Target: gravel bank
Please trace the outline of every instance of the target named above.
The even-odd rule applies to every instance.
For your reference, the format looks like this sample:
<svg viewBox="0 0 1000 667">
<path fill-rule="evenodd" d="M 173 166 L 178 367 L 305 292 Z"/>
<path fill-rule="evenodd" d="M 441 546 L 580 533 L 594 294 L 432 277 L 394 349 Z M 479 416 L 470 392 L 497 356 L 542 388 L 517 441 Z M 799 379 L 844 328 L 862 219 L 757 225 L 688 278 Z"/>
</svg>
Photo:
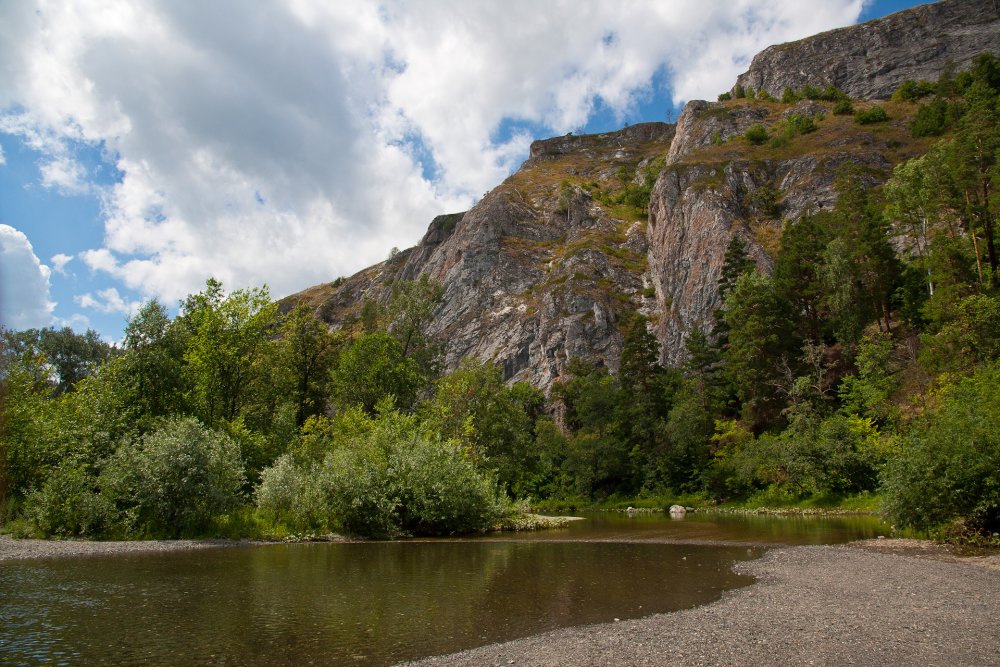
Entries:
<svg viewBox="0 0 1000 667">
<path fill-rule="evenodd" d="M 755 585 L 726 594 L 719 602 L 703 607 L 626 622 L 567 629 L 408 664 L 425 666 L 522 665 L 562 667 L 624 665 L 635 666 L 700 665 L 866 665 L 979 666 L 1000 664 L 1000 573 L 993 558 L 979 563 L 957 561 L 926 543 L 884 540 L 837 547 L 785 547 L 772 550 L 759 560 L 739 564 L 736 569 L 759 578 Z"/>
<path fill-rule="evenodd" d="M 14 539 L 7 535 L 0 535 L 0 561 L 11 560 L 67 557 L 100 556 L 118 554 L 184 551 L 199 549 L 231 547 L 258 544 L 258 542 L 226 540 L 168 540 L 146 541 L 106 541 Z"/>
</svg>

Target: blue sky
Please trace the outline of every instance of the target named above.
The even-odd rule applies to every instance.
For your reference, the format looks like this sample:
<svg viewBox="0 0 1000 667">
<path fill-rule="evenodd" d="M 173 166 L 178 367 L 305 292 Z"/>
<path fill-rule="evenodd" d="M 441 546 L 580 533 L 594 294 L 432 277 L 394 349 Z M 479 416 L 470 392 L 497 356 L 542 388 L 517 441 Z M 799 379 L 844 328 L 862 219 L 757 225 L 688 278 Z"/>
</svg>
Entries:
<svg viewBox="0 0 1000 667">
<path fill-rule="evenodd" d="M 637 122 L 674 119 L 686 99 L 709 98 L 730 87 L 755 53 L 765 46 L 891 13 L 917 2 L 842 0 L 815 2 L 763 0 L 611 3 L 552 0 L 541 13 L 533 2 L 344 2 L 260 0 L 250 16 L 240 2 L 178 3 L 167 0 L 83 0 L 77 3 L 4 3 L 0 14 L 0 322 L 12 328 L 53 325 L 95 329 L 109 340 L 118 340 L 129 315 L 144 301 L 154 297 L 171 307 L 214 275 L 230 289 L 268 284 L 275 298 L 358 270 L 418 241 L 434 214 L 464 210 L 524 161 L 530 140 L 570 132 L 601 132 Z"/>
</svg>

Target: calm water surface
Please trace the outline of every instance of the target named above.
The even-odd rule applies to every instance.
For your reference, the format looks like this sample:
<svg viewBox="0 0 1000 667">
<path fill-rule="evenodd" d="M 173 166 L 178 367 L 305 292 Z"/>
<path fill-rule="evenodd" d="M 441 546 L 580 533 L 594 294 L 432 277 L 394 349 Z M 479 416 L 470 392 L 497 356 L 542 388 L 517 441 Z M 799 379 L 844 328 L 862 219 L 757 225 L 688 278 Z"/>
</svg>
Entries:
<svg viewBox="0 0 1000 667">
<path fill-rule="evenodd" d="M 873 519 L 800 519 L 690 515 L 679 522 L 662 515 L 595 515 L 557 531 L 453 540 L 368 543 L 276 545 L 179 553 L 0 562 L 0 664 L 316 665 L 383 665 L 524 636 L 559 627 L 638 617 L 708 603 L 725 591 L 751 582 L 732 573 L 733 562 L 759 556 L 769 543 L 831 543 L 878 535 L 886 528 Z"/>
</svg>

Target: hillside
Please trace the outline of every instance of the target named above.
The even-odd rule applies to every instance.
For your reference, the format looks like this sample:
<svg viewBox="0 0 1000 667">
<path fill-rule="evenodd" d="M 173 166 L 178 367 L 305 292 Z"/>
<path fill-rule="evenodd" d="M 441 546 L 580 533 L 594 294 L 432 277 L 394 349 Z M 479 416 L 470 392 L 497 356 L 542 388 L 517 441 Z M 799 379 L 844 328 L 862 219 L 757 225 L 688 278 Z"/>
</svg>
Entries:
<svg viewBox="0 0 1000 667">
<path fill-rule="evenodd" d="M 622 347 L 621 319 L 637 311 L 649 319 L 661 347 L 660 359 L 671 363 L 683 359 L 683 340 L 693 327 L 708 328 L 719 303 L 717 284 L 725 250 L 734 234 L 745 240 L 756 263 L 765 270 L 773 260 L 783 223 L 810 211 L 828 209 L 836 198 L 833 184 L 840 166 L 849 162 L 865 167 L 869 186 L 887 180 L 893 166 L 928 149 L 929 141 L 912 139 L 909 130 L 917 105 L 897 102 L 887 106 L 890 122 L 858 126 L 850 116 L 832 115 L 833 101 L 780 102 L 738 99 L 722 102 L 691 101 L 675 125 L 649 122 L 607 134 L 559 137 L 533 143 L 529 160 L 466 213 L 436 217 L 419 245 L 355 275 L 290 296 L 284 302 L 305 301 L 334 328 L 349 326 L 367 300 L 385 303 L 393 281 L 425 275 L 444 286 L 444 299 L 429 332 L 446 343 L 444 370 L 454 370 L 465 357 L 497 362 L 507 381 L 525 380 L 546 391 L 575 356 L 616 370 Z M 949 63 L 966 60 L 1000 35 L 1000 24 L 990 2 L 944 2 L 766 50 L 740 78 L 741 86 L 758 85 L 780 98 L 784 85 L 842 84 L 855 97 L 885 97 L 907 76 L 934 78 Z M 755 123 L 788 140 L 755 147 L 741 137 Z M 803 134 L 789 130 L 789 118 L 813 118 L 817 130 Z M 785 78 L 790 61 L 814 68 L 807 77 Z M 844 61 L 856 77 L 844 80 L 826 65 Z M 868 69 L 851 66 L 854 52 L 863 52 Z"/>
</svg>

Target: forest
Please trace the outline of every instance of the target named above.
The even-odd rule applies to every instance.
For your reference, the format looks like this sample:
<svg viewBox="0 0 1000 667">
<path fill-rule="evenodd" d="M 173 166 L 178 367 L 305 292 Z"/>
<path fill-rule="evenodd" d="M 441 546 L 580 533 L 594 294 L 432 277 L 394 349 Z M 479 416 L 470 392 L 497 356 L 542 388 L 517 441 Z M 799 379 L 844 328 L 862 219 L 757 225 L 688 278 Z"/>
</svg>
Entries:
<svg viewBox="0 0 1000 667">
<path fill-rule="evenodd" d="M 279 308 L 265 287 L 227 292 L 216 279 L 182 301 L 175 318 L 161 302 L 150 301 L 128 322 L 120 347 L 63 328 L 2 332 L 3 449 L 0 453 L 0 520 L 13 535 L 133 538 L 219 535 L 282 537 L 342 533 L 375 537 L 467 533 L 518 522 L 528 507 L 567 508 L 606 503 L 845 507 L 882 511 L 894 526 L 954 537 L 989 536 L 1000 530 L 1000 261 L 995 230 L 1000 204 L 1000 59 L 986 55 L 961 74 L 945 73 L 938 82 L 906 82 L 895 95 L 920 104 L 912 132 L 936 140 L 927 154 L 897 165 L 884 185 L 870 189 L 871 174 L 854 165 L 839 172 L 837 205 L 785 223 L 772 273 L 759 272 L 738 237 L 730 243 L 718 289 L 723 302 L 710 326 L 687 337 L 685 363 L 665 368 L 646 320 L 635 312 L 619 318 L 625 343 L 617 373 L 576 360 L 547 396 L 527 384 L 507 385 L 495 364 L 466 360 L 456 372 L 441 374 L 442 343 L 427 332 L 444 290 L 427 278 L 396 282 L 387 303 L 367 303 L 358 319 L 333 332 L 304 305 Z"/>
</svg>

